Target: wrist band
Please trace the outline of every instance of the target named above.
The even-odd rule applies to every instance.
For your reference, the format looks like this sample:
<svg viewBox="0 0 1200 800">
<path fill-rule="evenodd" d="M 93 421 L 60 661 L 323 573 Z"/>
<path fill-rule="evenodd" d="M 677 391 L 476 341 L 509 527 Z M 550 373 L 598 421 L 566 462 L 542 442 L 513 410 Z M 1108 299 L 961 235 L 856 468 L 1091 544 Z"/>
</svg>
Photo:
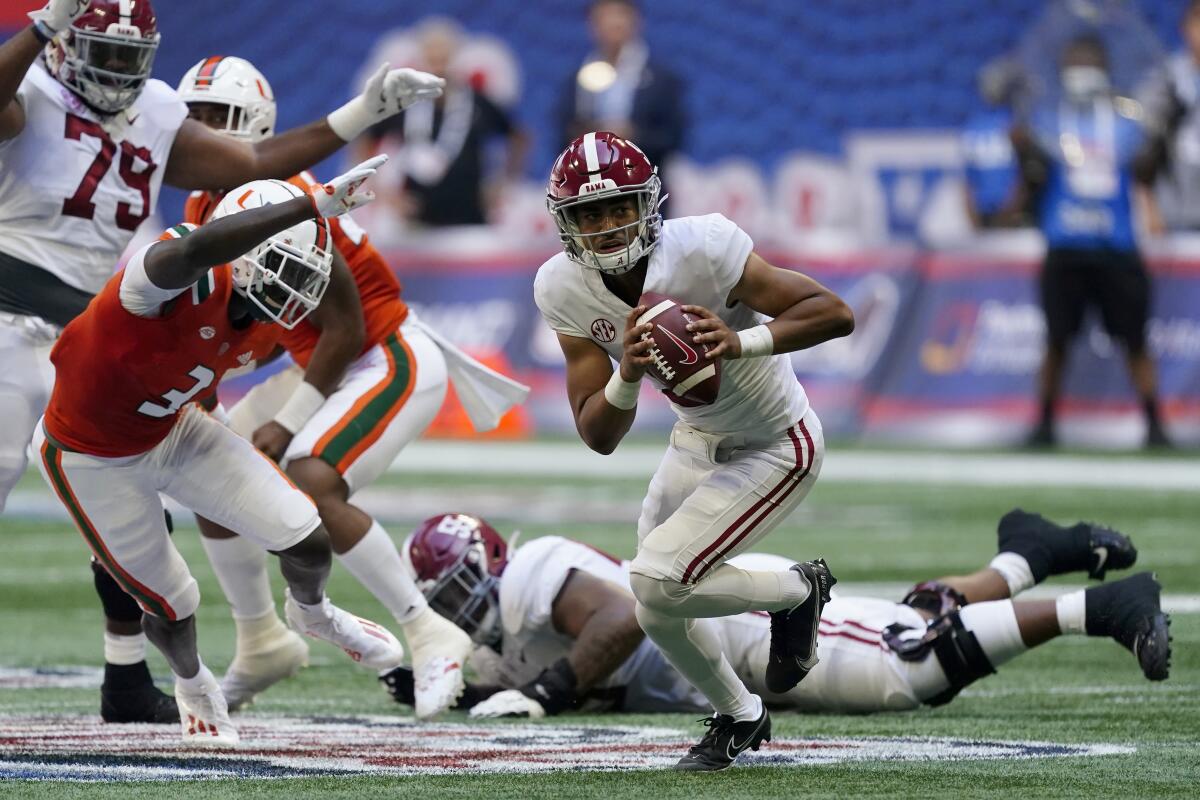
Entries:
<svg viewBox="0 0 1200 800">
<path fill-rule="evenodd" d="M 366 107 L 365 100 L 360 96 L 351 100 L 339 108 L 327 115 L 326 120 L 333 132 L 344 141 L 349 142 L 355 139 L 373 123 L 373 116 Z"/>
<path fill-rule="evenodd" d="M 629 410 L 636 407 L 640 390 L 640 381 L 634 382 L 627 382 L 621 377 L 619 369 L 612 374 L 603 391 L 605 398 L 610 405 L 622 410 Z"/>
<path fill-rule="evenodd" d="M 297 433 L 321 407 L 325 401 L 325 396 L 315 387 L 306 381 L 302 381 L 285 404 L 275 416 L 273 420 L 293 434 Z"/>
<path fill-rule="evenodd" d="M 773 355 L 774 344 L 773 335 L 765 323 L 751 328 L 739 331 L 738 336 L 741 346 L 740 358 L 749 358 Z"/>
</svg>

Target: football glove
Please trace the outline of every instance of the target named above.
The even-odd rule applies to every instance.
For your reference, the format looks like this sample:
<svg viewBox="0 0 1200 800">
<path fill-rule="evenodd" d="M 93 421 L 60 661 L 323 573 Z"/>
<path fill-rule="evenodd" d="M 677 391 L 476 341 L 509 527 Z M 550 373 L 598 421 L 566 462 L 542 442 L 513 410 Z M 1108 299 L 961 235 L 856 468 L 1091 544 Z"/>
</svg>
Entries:
<svg viewBox="0 0 1200 800">
<path fill-rule="evenodd" d="M 374 193 L 370 191 L 358 191 L 362 184 L 376 172 L 388 159 L 387 155 L 381 154 L 361 163 L 347 172 L 322 185 L 313 188 L 312 199 L 318 217 L 335 217 L 346 213 L 353 209 L 371 202 L 374 198 Z"/>
<path fill-rule="evenodd" d="M 486 701 L 471 708 L 470 714 L 474 718 L 508 716 L 520 716 L 535 719 L 548 715 L 556 715 L 577 705 L 576 689 L 577 678 L 568 660 L 564 657 L 540 673 L 534 680 L 515 690 L 507 690 L 492 696 Z"/>
<path fill-rule="evenodd" d="M 499 692 L 493 695 L 486 700 L 472 707 L 469 712 L 469 716 L 474 719 L 509 717 L 523 717 L 533 719 L 539 719 L 546 716 L 546 711 L 542 705 L 535 700 L 523 694 L 521 690 L 511 689 Z"/>
<path fill-rule="evenodd" d="M 400 666 L 385 672 L 380 673 L 378 679 L 396 702 L 404 705 L 415 706 L 415 675 L 412 667 Z M 460 710 L 469 709 L 478 704 L 494 693 L 494 688 L 482 687 L 467 683 L 462 694 L 453 707 Z"/>
<path fill-rule="evenodd" d="M 43 38 L 47 40 L 66 29 L 71 23 L 85 13 L 89 5 L 89 0 L 49 0 L 42 9 L 29 12 L 28 15 Z"/>
<path fill-rule="evenodd" d="M 367 129 L 421 100 L 431 100 L 440 96 L 445 85 L 445 80 L 428 73 L 408 68 L 390 69 L 389 63 L 385 63 L 368 79 L 362 94 L 328 115 L 327 122 L 337 136 L 347 142 L 356 138 Z"/>
</svg>

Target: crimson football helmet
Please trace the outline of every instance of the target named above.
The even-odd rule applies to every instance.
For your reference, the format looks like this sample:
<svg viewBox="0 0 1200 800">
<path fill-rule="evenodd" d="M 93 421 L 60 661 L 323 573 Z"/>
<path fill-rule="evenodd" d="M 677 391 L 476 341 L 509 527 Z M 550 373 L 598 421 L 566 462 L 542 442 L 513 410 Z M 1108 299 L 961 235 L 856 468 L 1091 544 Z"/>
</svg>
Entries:
<svg viewBox="0 0 1200 800">
<path fill-rule="evenodd" d="M 632 269 L 641 258 L 652 252 L 659 239 L 662 217 L 659 211 L 661 184 L 657 169 L 633 142 L 606 131 L 588 133 L 575 139 L 558 157 L 551 171 L 547 192 L 547 207 L 555 220 L 565 252 L 570 259 L 586 267 L 613 274 L 621 274 Z M 638 218 L 635 222 L 605 231 L 585 234 L 580 231 L 577 214 L 582 205 L 633 193 L 637 198 Z M 626 245 L 606 252 L 596 246 L 600 240 L 622 232 L 632 233 Z"/>
<path fill-rule="evenodd" d="M 431 517 L 420 524 L 406 539 L 402 548 L 402 555 L 417 585 L 435 611 L 460 627 L 479 645 L 497 645 L 502 634 L 499 604 L 499 578 L 507 563 L 508 545 L 500 534 L 483 519 L 469 514 L 451 513 Z"/>
<path fill-rule="evenodd" d="M 110 114 L 119 112 L 133 104 L 149 79 L 160 36 L 156 26 L 156 17 L 149 0 L 91 0 L 88 10 L 46 46 L 45 58 L 49 72 L 98 111 Z"/>
</svg>

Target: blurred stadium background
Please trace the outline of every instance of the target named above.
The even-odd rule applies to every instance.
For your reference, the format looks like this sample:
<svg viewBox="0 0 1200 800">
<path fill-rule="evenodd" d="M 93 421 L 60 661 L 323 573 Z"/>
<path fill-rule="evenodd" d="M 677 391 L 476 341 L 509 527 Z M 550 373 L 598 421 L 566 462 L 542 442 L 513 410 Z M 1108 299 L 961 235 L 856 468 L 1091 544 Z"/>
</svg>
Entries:
<svg viewBox="0 0 1200 800">
<path fill-rule="evenodd" d="M 979 70 L 995 58 L 1020 51 L 1050 4 L 1037 0 L 984 3 L 919 0 L 883 4 L 838 0 L 815 3 L 660 0 L 643 4 L 644 35 L 653 59 L 676 73 L 683 85 L 686 126 L 682 152 L 663 165 L 674 216 L 721 211 L 748 230 L 769 260 L 811 273 L 851 300 L 859 321 L 854 336 L 795 356 L 794 362 L 834 438 L 937 446 L 1007 445 L 1022 441 L 1035 419 L 1034 375 L 1042 353 L 1043 326 L 1034 291 L 1042 240 L 1032 229 L 974 234 L 963 206 L 963 126 L 988 110 L 976 87 Z M 532 141 L 521 180 L 505 182 L 484 226 L 425 229 L 404 226 L 385 208 L 369 209 L 363 220 L 406 283 L 406 297 L 435 328 L 535 387 L 529 405 L 506 421 L 500 436 L 571 432 L 556 343 L 537 315 L 529 289 L 532 273 L 558 246 L 541 198 L 548 166 L 563 144 L 554 112 L 561 89 L 590 50 L 584 0 L 511 4 L 464 0 L 320 3 L 220 2 L 158 3 L 162 41 L 154 74 L 173 85 L 196 60 L 210 54 L 244 55 L 259 66 L 275 86 L 281 130 L 317 117 L 360 86 L 365 71 L 384 57 L 401 64 L 418 56 L 411 32 L 430 15 L 452 18 L 464 28 L 464 46 L 451 68 L 510 112 Z M 1166 425 L 1178 443 L 1200 443 L 1200 242 L 1183 233 L 1144 241 L 1158 286 L 1149 340 L 1160 365 Z M 1067 378 L 1060 434 L 1069 445 L 1134 448 L 1144 436 L 1136 402 L 1117 351 L 1098 329 L 1078 340 Z M 1115 9 L 1134 19 L 1164 57 L 1181 46 L 1180 24 L 1186 0 L 1072 0 L 1057 5 L 1083 19 Z M 647 396 L 637 423 L 642 430 L 663 429 L 673 416 L 661 398 Z M 0 28 L 15 30 L 36 0 L 9 0 L 0 11 Z M 467 429 L 451 403 L 435 430 L 442 435 L 466 435 Z M 178 219 L 183 195 L 165 191 L 159 224 Z M 1125 22 L 1114 48 L 1138 38 Z M 317 172 L 328 176 L 339 164 L 325 164 Z"/>
</svg>

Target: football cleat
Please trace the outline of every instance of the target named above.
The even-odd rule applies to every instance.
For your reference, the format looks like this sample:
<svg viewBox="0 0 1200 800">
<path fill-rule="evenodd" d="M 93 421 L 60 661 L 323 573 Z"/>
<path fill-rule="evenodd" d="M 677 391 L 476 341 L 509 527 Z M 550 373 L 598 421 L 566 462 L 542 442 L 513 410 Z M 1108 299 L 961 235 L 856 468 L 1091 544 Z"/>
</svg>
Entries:
<svg viewBox="0 0 1200 800">
<path fill-rule="evenodd" d="M 154 684 L 145 661 L 136 664 L 124 665 L 105 664 L 105 676 L 101 688 L 101 717 L 106 723 L 179 723 L 179 712 L 175 699 L 161 691 Z"/>
<path fill-rule="evenodd" d="M 465 689 L 463 667 L 473 646 L 471 638 L 457 626 L 429 609 L 405 627 L 405 634 L 412 651 L 414 677 L 415 713 L 418 719 L 425 720 L 437 716 L 453 706 Z"/>
<path fill-rule="evenodd" d="M 830 601 L 830 588 L 837 583 L 823 558 L 796 564 L 791 567 L 805 577 L 811 588 L 809 595 L 802 603 L 790 609 L 771 613 L 771 637 L 769 658 L 765 673 L 766 688 L 773 693 L 782 694 L 796 686 L 818 663 L 817 645 L 820 616 L 824 606 Z"/>
<path fill-rule="evenodd" d="M 717 714 L 701 721 L 708 729 L 698 744 L 691 747 L 686 755 L 673 768 L 682 771 L 719 771 L 728 768 L 741 753 L 748 749 L 757 751 L 763 743 L 771 740 L 771 720 L 764 702 L 761 714 L 757 719 L 739 722 L 729 715 Z"/>
<path fill-rule="evenodd" d="M 302 668 L 308 665 L 309 648 L 303 637 L 276 621 L 276 628 L 257 640 L 253 649 L 240 647 L 221 682 L 221 687 L 230 711 L 234 711 L 251 703 L 256 695 L 278 682 L 293 676 Z"/>
<path fill-rule="evenodd" d="M 225 699 L 219 687 L 215 683 L 206 691 L 195 694 L 184 692 L 177 681 L 176 688 L 176 700 L 179 706 L 182 737 L 185 744 L 194 747 L 232 748 L 239 744 L 240 738 L 237 730 L 230 719 Z"/>
<path fill-rule="evenodd" d="M 357 617 L 335 606 L 325 596 L 319 606 L 306 610 L 295 601 L 289 590 L 285 590 L 286 596 L 285 612 L 290 625 L 302 634 L 329 642 L 342 649 L 352 660 L 367 668 L 378 670 L 387 670 L 399 665 L 403 658 L 404 648 L 390 631 L 374 622 Z"/>
<path fill-rule="evenodd" d="M 1150 680 L 1165 680 L 1169 675 L 1171 650 L 1170 619 L 1161 609 L 1161 587 L 1152 573 L 1143 572 L 1115 582 L 1087 589 L 1085 595 L 1086 631 L 1091 636 L 1110 636 L 1134 654 L 1146 678 Z"/>
<path fill-rule="evenodd" d="M 1127 569 L 1136 562 L 1137 551 L 1128 537 L 1113 529 L 1093 523 L 1081 522 L 1069 527 L 1060 526 L 1037 514 L 1015 509 L 1002 518 L 998 526 L 998 552 L 1012 552 L 1024 557 L 1029 564 L 1036 584 L 1051 576 L 1085 570 L 1092 579 L 1102 579 L 1108 569 Z"/>
</svg>

